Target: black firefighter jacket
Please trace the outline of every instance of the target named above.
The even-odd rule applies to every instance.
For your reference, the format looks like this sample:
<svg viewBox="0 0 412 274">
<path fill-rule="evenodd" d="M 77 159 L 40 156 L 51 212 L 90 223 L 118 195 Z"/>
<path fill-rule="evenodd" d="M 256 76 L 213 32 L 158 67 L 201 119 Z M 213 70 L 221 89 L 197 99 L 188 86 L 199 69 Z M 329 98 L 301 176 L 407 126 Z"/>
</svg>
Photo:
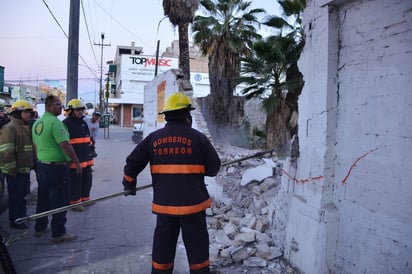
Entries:
<svg viewBox="0 0 412 274">
<path fill-rule="evenodd" d="M 79 160 L 81 167 L 83 168 L 94 165 L 92 154 L 92 143 L 89 130 L 87 123 L 83 119 L 79 119 L 71 115 L 70 115 L 64 119 L 63 122 L 68 129 L 70 136 L 70 142 Z M 76 165 L 74 163 L 70 163 L 70 168 L 75 169 Z"/>
<path fill-rule="evenodd" d="M 152 212 L 157 214 L 178 215 L 188 215 L 203 211 L 211 205 L 210 197 L 204 182 L 204 176 L 215 176 L 219 170 L 221 162 L 215 149 L 205 135 L 185 124 L 179 121 L 167 122 L 165 127 L 153 132 L 140 142 L 126 159 L 126 164 L 124 168 L 124 174 L 123 185 L 135 187 L 137 175 L 150 163 L 150 168 L 154 193 L 153 195 Z"/>
</svg>

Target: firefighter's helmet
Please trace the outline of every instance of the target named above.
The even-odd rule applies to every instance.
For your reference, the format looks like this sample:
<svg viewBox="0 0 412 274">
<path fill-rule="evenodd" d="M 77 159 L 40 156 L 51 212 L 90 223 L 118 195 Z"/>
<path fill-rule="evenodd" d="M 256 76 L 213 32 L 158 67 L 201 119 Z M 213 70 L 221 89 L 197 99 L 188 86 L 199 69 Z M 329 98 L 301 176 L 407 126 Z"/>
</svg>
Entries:
<svg viewBox="0 0 412 274">
<path fill-rule="evenodd" d="M 76 109 L 85 109 L 85 107 L 82 102 L 81 100 L 77 99 L 73 99 L 69 101 L 66 108 L 65 107 L 65 111 L 68 111 Z"/>
<path fill-rule="evenodd" d="M 14 111 L 32 111 L 34 108 L 34 106 L 27 101 L 25 100 L 18 100 L 12 104 L 11 109 L 12 113 Z"/>
<path fill-rule="evenodd" d="M 165 102 L 164 107 L 162 112 L 160 113 L 162 114 L 173 111 L 184 109 L 194 110 L 195 108 L 191 106 L 191 102 L 190 98 L 185 95 L 185 94 L 181 92 L 177 92 L 172 94 L 165 100 Z"/>
</svg>

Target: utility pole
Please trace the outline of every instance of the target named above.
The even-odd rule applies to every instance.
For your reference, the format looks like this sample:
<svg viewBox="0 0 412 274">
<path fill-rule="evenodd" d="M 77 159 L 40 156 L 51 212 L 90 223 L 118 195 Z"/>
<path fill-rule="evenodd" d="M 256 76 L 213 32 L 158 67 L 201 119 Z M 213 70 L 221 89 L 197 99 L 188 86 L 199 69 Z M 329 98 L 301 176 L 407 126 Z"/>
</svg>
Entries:
<svg viewBox="0 0 412 274">
<path fill-rule="evenodd" d="M 101 46 L 101 58 L 100 71 L 99 96 L 99 105 L 100 113 L 104 113 L 104 106 L 103 108 L 104 102 L 104 94 L 102 84 L 103 78 L 103 47 L 106 46 L 111 46 L 111 44 L 104 44 L 105 33 L 101 33 L 101 43 L 94 43 L 94 45 Z"/>
<path fill-rule="evenodd" d="M 70 3 L 69 33 L 68 46 L 68 54 L 67 77 L 67 91 L 66 102 L 74 98 L 78 98 L 78 77 L 79 39 L 79 22 L 80 4 L 80 0 L 71 0 Z"/>
</svg>

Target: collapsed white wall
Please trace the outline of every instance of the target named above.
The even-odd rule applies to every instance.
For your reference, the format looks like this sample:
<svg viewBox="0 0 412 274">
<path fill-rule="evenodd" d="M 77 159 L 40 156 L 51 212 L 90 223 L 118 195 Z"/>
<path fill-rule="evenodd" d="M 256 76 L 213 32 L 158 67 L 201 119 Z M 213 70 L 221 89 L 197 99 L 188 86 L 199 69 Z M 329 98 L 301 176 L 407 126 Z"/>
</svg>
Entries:
<svg viewBox="0 0 412 274">
<path fill-rule="evenodd" d="M 324 1 L 309 1 L 303 15 L 306 35 L 306 46 L 299 64 L 304 76 L 305 86 L 299 101 L 299 129 L 300 151 L 296 169 L 286 164 L 282 184 L 290 197 L 289 210 L 285 244 L 285 258 L 305 273 L 412 273 L 412 166 L 411 162 L 412 144 L 412 0 L 352 1 Z"/>
<path fill-rule="evenodd" d="M 182 85 L 182 74 L 181 70 L 176 69 L 172 69 L 160 74 L 144 86 L 144 115 L 143 138 L 155 130 L 165 126 L 164 116 L 159 114 L 163 109 L 165 99 L 173 93 L 178 92 L 183 92 L 192 100 L 192 105 L 197 109 L 192 112 L 193 120 L 192 127 L 199 130 L 198 123 L 205 123 L 200 116 L 200 111 L 197 106 L 196 100 L 192 98 L 194 92 L 191 90 L 183 90 Z M 203 132 L 207 135 L 208 135 L 208 132 Z M 194 94 L 198 94 L 196 90 Z"/>
</svg>

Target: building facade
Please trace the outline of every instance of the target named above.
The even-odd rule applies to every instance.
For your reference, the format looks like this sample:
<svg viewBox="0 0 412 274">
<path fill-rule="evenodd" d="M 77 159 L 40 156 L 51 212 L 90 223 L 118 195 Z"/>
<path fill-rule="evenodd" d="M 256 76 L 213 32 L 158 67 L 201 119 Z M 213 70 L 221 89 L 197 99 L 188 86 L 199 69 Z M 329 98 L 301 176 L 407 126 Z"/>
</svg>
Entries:
<svg viewBox="0 0 412 274">
<path fill-rule="evenodd" d="M 412 78 L 412 0 L 393 1 L 389 0 L 374 1 L 360 0 L 345 1 L 327 0 L 313 0 L 308 2 L 303 14 L 306 38 L 306 45 L 299 64 L 305 80 L 305 86 L 299 98 L 299 133 L 300 155 L 295 166 L 286 163 L 282 180 L 283 194 L 289 198 L 288 221 L 285 228 L 286 236 L 284 257 L 306 274 L 334 273 L 412 273 L 412 185 L 410 180 L 412 173 L 411 157 L 412 145 L 412 95 L 410 85 Z"/>
<path fill-rule="evenodd" d="M 133 127 L 133 125 L 144 121 L 143 108 L 144 110 L 144 89 L 145 85 L 159 75 L 173 69 L 178 69 L 178 41 L 174 41 L 170 47 L 159 57 L 143 54 L 143 49 L 137 46 L 132 42 L 130 46 L 117 46 L 114 61 L 109 63 L 109 71 L 108 78 L 110 90 L 107 95 L 109 95 L 108 102 L 109 109 L 112 116 L 112 123 L 120 125 L 122 127 Z M 208 69 L 207 59 L 201 56 L 195 47 L 191 47 L 190 51 L 191 81 L 193 88 L 193 97 L 202 97 L 210 93 L 208 74 Z"/>
</svg>

